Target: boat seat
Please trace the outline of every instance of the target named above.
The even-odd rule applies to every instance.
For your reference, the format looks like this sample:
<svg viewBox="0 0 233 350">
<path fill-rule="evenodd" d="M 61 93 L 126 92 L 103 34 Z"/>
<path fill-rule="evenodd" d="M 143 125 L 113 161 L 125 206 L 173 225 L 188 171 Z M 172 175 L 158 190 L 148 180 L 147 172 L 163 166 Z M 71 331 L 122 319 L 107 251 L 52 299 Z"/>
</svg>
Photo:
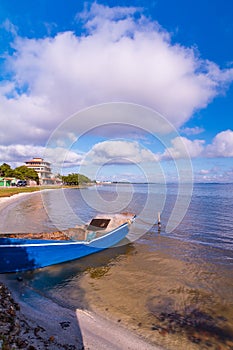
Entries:
<svg viewBox="0 0 233 350">
<path fill-rule="evenodd" d="M 94 231 L 99 230 L 97 231 L 101 230 L 105 230 L 108 226 L 111 220 L 112 219 L 99 218 L 96 218 L 92 219 L 90 223 L 87 227 L 87 230 Z"/>
</svg>

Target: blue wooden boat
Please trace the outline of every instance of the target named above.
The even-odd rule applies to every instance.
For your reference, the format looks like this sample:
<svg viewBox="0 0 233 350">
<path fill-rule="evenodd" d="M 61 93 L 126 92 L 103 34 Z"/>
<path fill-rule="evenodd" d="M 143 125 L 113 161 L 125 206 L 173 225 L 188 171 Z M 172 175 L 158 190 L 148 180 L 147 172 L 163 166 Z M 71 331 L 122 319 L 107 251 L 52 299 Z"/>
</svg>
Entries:
<svg viewBox="0 0 233 350">
<path fill-rule="evenodd" d="M 96 228 L 89 224 L 85 231 L 86 240 L 73 240 L 72 238 L 67 240 L 43 239 L 31 239 L 19 237 L 13 238 L 9 235 L 0 236 L 0 273 L 15 272 L 36 269 L 77 259 L 103 250 L 118 244 L 118 243 L 125 238 L 129 231 L 129 226 L 135 218 L 130 218 L 133 220 L 124 220 L 124 223 L 109 231 L 105 227 L 101 227 Z"/>
</svg>

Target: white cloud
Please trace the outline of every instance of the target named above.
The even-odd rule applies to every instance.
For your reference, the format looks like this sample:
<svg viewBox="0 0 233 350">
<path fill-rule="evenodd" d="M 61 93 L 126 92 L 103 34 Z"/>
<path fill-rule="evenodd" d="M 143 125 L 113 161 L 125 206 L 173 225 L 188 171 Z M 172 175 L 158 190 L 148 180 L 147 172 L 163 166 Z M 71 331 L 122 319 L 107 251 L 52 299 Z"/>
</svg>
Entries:
<svg viewBox="0 0 233 350">
<path fill-rule="evenodd" d="M 134 163 L 135 164 L 139 164 L 149 162 L 157 162 L 160 158 L 154 154 L 149 150 L 141 147 L 138 142 L 135 141 L 133 142 L 117 140 L 112 141 L 105 141 L 94 145 L 91 150 L 87 153 L 83 164 L 130 164 Z"/>
<path fill-rule="evenodd" d="M 208 145 L 206 149 L 206 156 L 211 157 L 233 157 L 233 131 L 228 129 L 217 134 L 213 140 L 212 144 Z"/>
<path fill-rule="evenodd" d="M 226 158 L 233 157 L 233 131 L 228 129 L 217 134 L 209 145 L 205 145 L 205 141 L 197 139 L 195 140 L 189 140 L 188 138 L 179 136 L 171 140 L 172 147 L 168 147 L 160 157 L 161 160 L 171 159 L 171 158 L 175 159 L 188 158 L 186 157 L 194 158 L 201 157 L 206 158 L 204 157 L 214 158 L 221 157 Z M 207 174 L 206 170 L 201 170 L 200 174 L 206 175 Z"/>
<path fill-rule="evenodd" d="M 181 128 L 180 131 L 181 133 L 186 135 L 188 136 L 193 135 L 197 135 L 204 132 L 205 130 L 203 128 L 196 126 L 192 128 L 187 127 Z"/>
<path fill-rule="evenodd" d="M 109 21 L 116 20 L 124 20 L 133 15 L 137 12 L 139 12 L 143 9 L 136 7 L 124 7 L 120 6 L 110 7 L 95 3 L 93 3 L 91 7 L 91 11 L 86 7 L 84 11 L 80 14 L 76 14 L 76 20 L 79 21 L 80 19 L 85 22 L 85 27 L 92 31 L 98 29 L 103 28 L 106 24 L 106 20 L 111 20 Z"/>
<path fill-rule="evenodd" d="M 14 166 L 18 166 L 24 164 L 24 162 L 30 159 L 31 159 L 32 155 L 38 156 L 42 156 L 44 152 L 44 148 L 41 146 L 35 146 L 19 144 L 15 144 L 17 145 L 10 145 L 8 146 L 0 145 L 0 158 L 3 162 L 10 163 Z M 14 161 L 17 159 L 17 162 Z"/>
<path fill-rule="evenodd" d="M 225 170 L 223 166 L 218 166 L 220 167 L 214 167 L 207 170 L 208 169 L 203 169 L 195 173 L 195 181 L 200 182 L 225 182 L 232 183 L 233 181 L 233 172 L 232 168 Z"/>
<path fill-rule="evenodd" d="M 16 36 L 18 31 L 18 28 L 7 18 L 1 25 L 0 27 L 4 29 L 8 32 L 12 34 L 14 36 Z"/>
<path fill-rule="evenodd" d="M 25 161 L 29 160 L 33 157 L 36 156 L 44 158 L 45 157 L 47 161 L 51 162 L 54 169 L 60 169 L 63 167 L 67 168 L 72 167 L 79 166 L 83 159 L 83 155 L 75 152 L 71 150 L 66 150 L 68 149 L 60 147 L 54 148 L 48 148 L 46 149 L 42 146 L 35 146 L 18 144 L 14 145 L 6 146 L 0 145 L 0 158 L 2 162 L 11 163 L 12 166 L 15 167 L 22 165 Z M 17 162 L 15 161 L 17 158 Z"/>
<path fill-rule="evenodd" d="M 57 169 L 61 172 L 63 168 L 76 167 L 80 165 L 82 163 L 83 159 L 83 154 L 77 153 L 77 152 L 60 147 L 55 147 L 57 148 L 47 148 L 45 153 L 44 154 L 47 160 L 49 160 L 53 166 L 53 167 Z"/>
<path fill-rule="evenodd" d="M 210 170 L 205 169 L 201 169 L 199 172 L 200 175 L 206 175 L 210 173 Z"/>
<path fill-rule="evenodd" d="M 183 125 L 192 115 L 196 109 L 203 108 L 233 79 L 233 69 L 222 70 L 212 62 L 201 60 L 194 50 L 180 45 L 171 43 L 170 34 L 160 28 L 157 22 L 153 22 L 142 16 L 135 17 L 134 13 L 139 9 L 117 7 L 111 8 L 93 3 L 90 10 L 85 12 L 82 17 L 83 22 L 86 29 L 86 35 L 78 36 L 71 32 L 58 33 L 54 38 L 32 39 L 17 37 L 14 42 L 14 55 L 7 58 L 8 73 L 11 73 L 12 80 L 3 82 L 0 98 L 0 118 L 1 126 L 0 137 L 3 144 L 19 143 L 23 142 L 43 145 L 51 132 L 58 124 L 70 115 L 85 107 L 102 102 L 119 101 L 133 102 L 153 108 L 160 112 L 172 123 L 177 127 Z"/>
<path fill-rule="evenodd" d="M 14 167 L 21 165 L 27 160 L 35 156 L 44 157 L 51 162 L 54 168 L 59 169 L 56 171 L 61 172 L 63 168 L 72 168 L 82 166 L 113 164 L 135 164 L 156 163 L 172 159 L 179 159 L 205 157 L 213 158 L 220 157 L 233 157 L 233 131 L 227 130 L 216 135 L 212 143 L 206 146 L 204 140 L 190 140 L 185 137 L 177 137 L 171 140 L 172 146 L 165 149 L 163 153 L 154 153 L 148 149 L 143 147 L 136 141 L 113 140 L 101 142 L 94 145 L 90 151 L 86 153 L 82 153 L 67 149 L 65 144 L 61 144 L 54 148 L 47 147 L 46 149 L 42 146 L 36 146 L 20 144 L 6 146 L 0 144 L 0 159 L 4 162 L 10 163 Z M 211 173 L 213 176 L 214 169 L 210 170 L 202 169 L 197 174 L 206 176 Z M 70 136 L 72 140 L 76 137 L 71 133 Z"/>
<path fill-rule="evenodd" d="M 171 140 L 172 146 L 173 147 L 168 147 L 163 154 L 161 158 L 164 159 L 172 159 L 170 158 L 176 159 L 180 159 L 189 157 L 191 158 L 195 158 L 202 155 L 202 154 L 204 150 L 204 145 L 205 141 L 203 140 L 196 140 L 192 141 L 188 139 L 185 137 L 179 137 L 179 136 Z"/>
</svg>

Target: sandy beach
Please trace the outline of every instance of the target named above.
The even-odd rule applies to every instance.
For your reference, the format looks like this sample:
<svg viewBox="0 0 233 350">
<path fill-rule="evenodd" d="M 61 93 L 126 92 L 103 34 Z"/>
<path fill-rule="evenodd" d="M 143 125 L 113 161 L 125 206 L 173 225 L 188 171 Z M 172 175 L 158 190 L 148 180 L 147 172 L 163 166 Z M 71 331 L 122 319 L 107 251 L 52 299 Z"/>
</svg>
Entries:
<svg viewBox="0 0 233 350">
<path fill-rule="evenodd" d="M 11 203 L 12 203 L 21 198 L 22 197 L 30 195 L 31 195 L 35 192 L 27 192 L 25 193 L 19 193 L 12 196 L 6 197 L 1 197 L 0 200 L 0 211 L 5 207 Z M 36 191 L 35 193 L 37 193 Z"/>
<path fill-rule="evenodd" d="M 19 193 L 9 196 L 0 197 L 0 211 L 5 207 L 14 202 L 18 200 L 23 197 L 37 194 L 43 192 L 51 191 L 58 188 L 44 188 L 46 189 L 41 189 L 37 191 L 27 192 L 23 192 Z"/>
<path fill-rule="evenodd" d="M 10 349 L 15 346 L 24 349 L 49 349 L 53 350 L 58 349 L 67 349 L 114 350 L 122 350 L 126 349 L 139 350 L 162 349 L 144 341 L 141 337 L 128 330 L 112 320 L 104 318 L 99 315 L 88 310 L 77 309 L 73 310 L 62 306 L 49 299 L 38 294 L 32 290 L 22 281 L 17 278 L 17 274 L 11 274 L 10 279 L 5 275 L 0 275 L 0 281 L 3 283 L 0 288 L 1 314 L 0 322 L 5 325 L 4 321 L 10 314 L 10 327 L 1 328 L 0 335 L 0 344 L 5 346 L 5 349 Z M 28 193 L 23 193 L 13 196 L 0 199 L 0 211 L 4 208 L 20 197 L 28 195 Z M 8 338 L 10 343 L 7 346 Z M 2 339 L 6 339 L 4 344 Z"/>
<path fill-rule="evenodd" d="M 121 350 L 128 349 L 137 350 L 150 350 L 154 349 L 161 350 L 161 348 L 151 345 L 135 334 L 115 323 L 87 310 L 83 310 L 79 309 L 73 310 L 66 308 L 40 295 L 26 287 L 23 281 L 17 280 L 17 275 L 10 282 L 4 275 L 0 275 L 0 280 L 8 287 L 14 299 L 5 303 L 5 315 L 13 314 L 15 326 L 9 330 L 4 334 L 9 336 L 12 342 L 9 348 L 10 350 L 12 344 L 21 344 L 19 348 L 26 349 L 49 349 L 53 350 L 58 349 L 74 349 Z M 9 293 L 1 288 L 0 290 L 1 300 L 6 298 L 6 294 L 9 298 Z M 4 317 L 2 307 L 0 323 Z"/>
</svg>

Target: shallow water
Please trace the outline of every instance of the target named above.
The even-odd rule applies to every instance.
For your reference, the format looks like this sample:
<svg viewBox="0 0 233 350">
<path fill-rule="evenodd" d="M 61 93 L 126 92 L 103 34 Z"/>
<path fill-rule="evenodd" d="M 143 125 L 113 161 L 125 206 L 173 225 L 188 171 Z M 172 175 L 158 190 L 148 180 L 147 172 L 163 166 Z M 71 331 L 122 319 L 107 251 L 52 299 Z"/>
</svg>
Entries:
<svg viewBox="0 0 233 350">
<path fill-rule="evenodd" d="M 166 189 L 160 185 L 154 185 L 152 193 L 155 216 L 150 216 L 150 210 L 144 211 L 145 215 L 138 222 L 138 227 L 144 225 L 149 228 L 149 232 L 134 243 L 105 251 L 79 260 L 23 274 L 24 282 L 34 289 L 61 304 L 71 308 L 88 308 L 101 313 L 107 317 L 111 317 L 155 343 L 162 345 L 169 349 L 233 349 L 233 220 L 232 216 L 233 202 L 232 198 L 233 184 L 197 184 L 194 188 L 191 204 L 183 220 L 175 230 L 169 234 L 163 231 L 177 197 L 177 186 L 169 185 Z M 128 196 L 133 187 L 126 185 L 116 187 L 111 185 L 98 188 L 98 192 L 93 188 L 85 189 L 85 195 L 78 189 L 67 190 L 61 194 L 58 190 L 48 191 L 41 202 L 37 194 L 23 199 L 13 206 L 4 211 L 5 218 L 10 217 L 12 227 L 30 231 L 33 226 L 36 231 L 52 230 L 54 226 L 71 227 L 82 221 L 88 221 L 99 209 L 103 211 L 110 207 L 118 197 L 124 210 L 132 211 L 140 215 L 146 203 L 148 189 L 146 185 L 134 185 L 133 196 Z M 162 228 L 160 234 L 153 220 L 164 201 L 165 205 L 162 211 Z M 101 202 L 98 196 L 104 199 L 100 208 L 93 208 L 92 203 Z M 46 204 L 47 214 L 43 209 L 43 200 Z M 64 200 L 68 202 L 70 206 L 64 205 Z M 8 278 L 16 278 L 11 273 Z M 167 192 L 165 200 L 163 195 Z M 70 211 L 69 206 L 74 209 Z"/>
</svg>

